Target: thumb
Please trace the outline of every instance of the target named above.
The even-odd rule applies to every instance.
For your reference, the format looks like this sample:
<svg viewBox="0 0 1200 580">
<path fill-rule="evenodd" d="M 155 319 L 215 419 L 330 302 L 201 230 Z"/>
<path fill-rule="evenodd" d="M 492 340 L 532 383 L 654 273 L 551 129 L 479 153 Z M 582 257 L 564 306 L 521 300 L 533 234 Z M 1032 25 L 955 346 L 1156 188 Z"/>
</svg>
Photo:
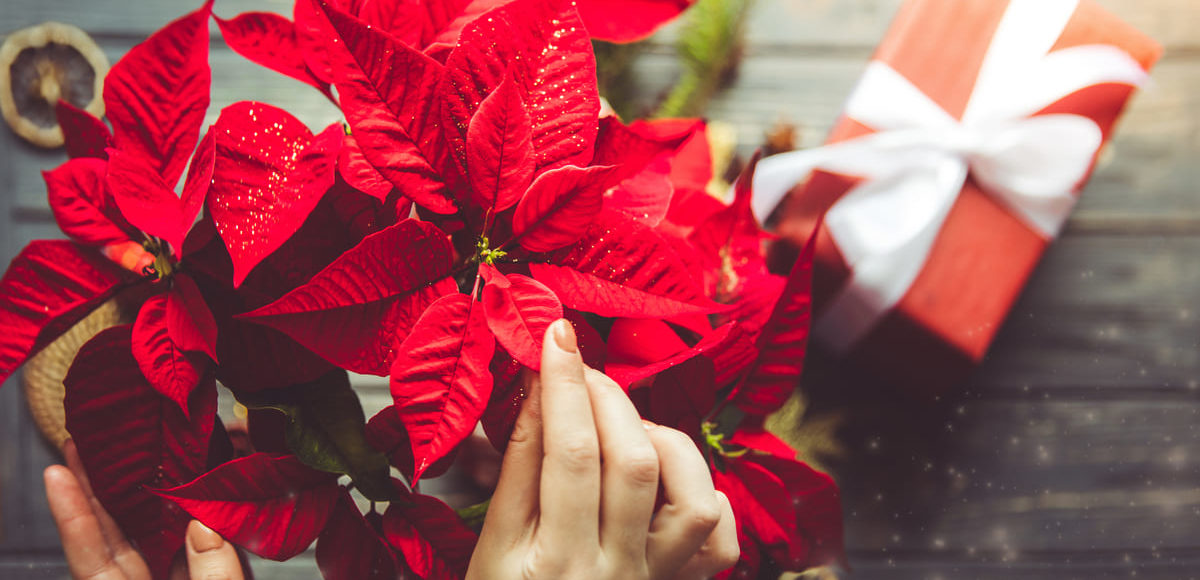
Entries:
<svg viewBox="0 0 1200 580">
<path fill-rule="evenodd" d="M 196 520 L 192 520 L 188 526 L 186 534 L 186 546 L 189 577 L 196 580 L 214 578 L 234 580 L 243 580 L 243 572 L 235 547 L 225 540 L 217 533 Z"/>
</svg>

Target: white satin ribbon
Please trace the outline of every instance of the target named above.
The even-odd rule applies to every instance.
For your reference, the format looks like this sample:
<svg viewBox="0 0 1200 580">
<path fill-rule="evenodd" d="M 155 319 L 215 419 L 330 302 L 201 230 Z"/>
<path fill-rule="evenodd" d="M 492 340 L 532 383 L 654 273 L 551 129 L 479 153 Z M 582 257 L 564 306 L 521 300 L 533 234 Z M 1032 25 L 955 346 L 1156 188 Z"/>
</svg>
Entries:
<svg viewBox="0 0 1200 580">
<path fill-rule="evenodd" d="M 824 222 L 851 271 L 850 279 L 814 324 L 814 335 L 837 352 L 845 351 L 863 337 L 904 296 L 923 267 L 936 238 L 968 175 L 1036 232 L 1049 239 L 1057 234 L 1076 200 L 1073 192 L 1085 178 L 1102 140 L 1101 128 L 1088 118 L 1069 114 L 1028 116 L 1080 89 L 1100 83 L 1142 84 L 1148 75 L 1127 53 L 1109 45 L 1087 45 L 1049 52 L 1077 7 L 1077 0 L 1011 0 L 994 36 L 961 120 L 955 119 L 898 72 L 882 62 L 872 61 L 846 105 L 845 115 L 877 131 L 863 137 L 818 148 L 767 157 L 759 162 L 754 180 L 753 209 L 761 221 L 792 188 L 816 168 L 865 178 L 827 211 Z"/>
</svg>

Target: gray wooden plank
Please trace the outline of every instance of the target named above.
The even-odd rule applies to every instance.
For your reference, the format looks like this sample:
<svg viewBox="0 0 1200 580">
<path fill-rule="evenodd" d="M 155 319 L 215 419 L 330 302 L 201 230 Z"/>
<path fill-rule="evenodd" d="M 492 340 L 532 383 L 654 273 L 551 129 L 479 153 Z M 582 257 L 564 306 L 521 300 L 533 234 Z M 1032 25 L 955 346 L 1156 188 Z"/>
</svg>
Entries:
<svg viewBox="0 0 1200 580">
<path fill-rule="evenodd" d="M 1151 400 L 1132 399 L 1098 400 L 1058 397 L 1032 397 L 1010 400 L 967 398 L 936 408 L 860 391 L 843 410 L 845 417 L 840 437 L 847 446 L 847 460 L 832 464 L 843 493 L 848 544 L 863 558 L 885 558 L 896 552 L 920 553 L 978 563 L 1019 561 L 1024 554 L 1105 551 L 1144 553 L 1194 549 L 1200 525 L 1200 468 L 1195 453 L 1200 447 L 1200 399 L 1183 396 Z"/>
<path fill-rule="evenodd" d="M 1142 580 L 1195 580 L 1200 578 L 1200 559 L 1191 554 L 1182 556 L 1120 553 L 1101 557 L 1094 553 L 1067 553 L 1040 557 L 1033 559 L 1026 557 L 1019 561 L 984 564 L 927 557 L 874 559 L 865 561 L 855 559 L 853 572 L 845 576 L 848 580 L 1011 580 L 1015 578 L 1026 580 L 1110 580 L 1134 578 Z"/>
<path fill-rule="evenodd" d="M 1079 386 L 1098 387 L 1167 388 L 1195 392 L 1200 374 L 1200 236 L 1134 236 L 1067 236 L 1051 246 L 998 335 L 988 357 L 971 379 L 976 386 L 1002 386 L 1016 389 Z"/>
</svg>

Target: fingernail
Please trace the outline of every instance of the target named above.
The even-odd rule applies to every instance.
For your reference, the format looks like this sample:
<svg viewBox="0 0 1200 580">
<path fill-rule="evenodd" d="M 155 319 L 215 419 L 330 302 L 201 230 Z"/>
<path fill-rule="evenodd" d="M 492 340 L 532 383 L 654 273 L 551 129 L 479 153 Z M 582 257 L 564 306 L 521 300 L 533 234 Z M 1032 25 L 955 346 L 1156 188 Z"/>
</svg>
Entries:
<svg viewBox="0 0 1200 580">
<path fill-rule="evenodd" d="M 568 353 L 577 353 L 576 336 L 571 324 L 565 319 L 560 319 L 552 324 L 551 332 L 553 333 L 554 342 L 562 350 Z"/>
<path fill-rule="evenodd" d="M 648 420 L 642 419 L 642 423 L 644 428 L 648 431 L 658 427 L 658 425 Z"/>
<path fill-rule="evenodd" d="M 224 544 L 224 540 L 219 534 L 197 521 L 194 521 L 188 528 L 187 538 L 192 547 L 195 552 L 200 553 L 211 551 L 221 548 Z"/>
</svg>

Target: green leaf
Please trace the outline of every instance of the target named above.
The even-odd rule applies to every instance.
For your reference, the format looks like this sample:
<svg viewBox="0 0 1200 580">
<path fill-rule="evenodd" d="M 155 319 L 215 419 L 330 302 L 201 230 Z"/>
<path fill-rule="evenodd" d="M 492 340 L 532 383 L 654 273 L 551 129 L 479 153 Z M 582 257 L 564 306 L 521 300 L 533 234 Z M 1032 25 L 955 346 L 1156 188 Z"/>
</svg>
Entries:
<svg viewBox="0 0 1200 580">
<path fill-rule="evenodd" d="M 367 498 L 374 501 L 391 501 L 396 495 L 391 483 L 389 463 L 386 456 L 368 445 L 365 436 L 365 417 L 356 393 L 352 389 L 346 372 L 339 369 L 311 382 L 284 388 L 238 394 L 239 402 L 251 409 L 272 409 L 284 413 L 289 419 L 286 434 L 287 445 L 303 463 L 315 469 L 349 476 L 358 490 Z"/>
<path fill-rule="evenodd" d="M 700 116 L 718 89 L 732 77 L 740 60 L 744 35 L 744 23 L 752 0 L 698 0 L 685 14 L 686 21 L 677 40 L 676 50 L 682 62 L 684 69 L 681 77 L 653 116 L 660 118 Z"/>
</svg>

